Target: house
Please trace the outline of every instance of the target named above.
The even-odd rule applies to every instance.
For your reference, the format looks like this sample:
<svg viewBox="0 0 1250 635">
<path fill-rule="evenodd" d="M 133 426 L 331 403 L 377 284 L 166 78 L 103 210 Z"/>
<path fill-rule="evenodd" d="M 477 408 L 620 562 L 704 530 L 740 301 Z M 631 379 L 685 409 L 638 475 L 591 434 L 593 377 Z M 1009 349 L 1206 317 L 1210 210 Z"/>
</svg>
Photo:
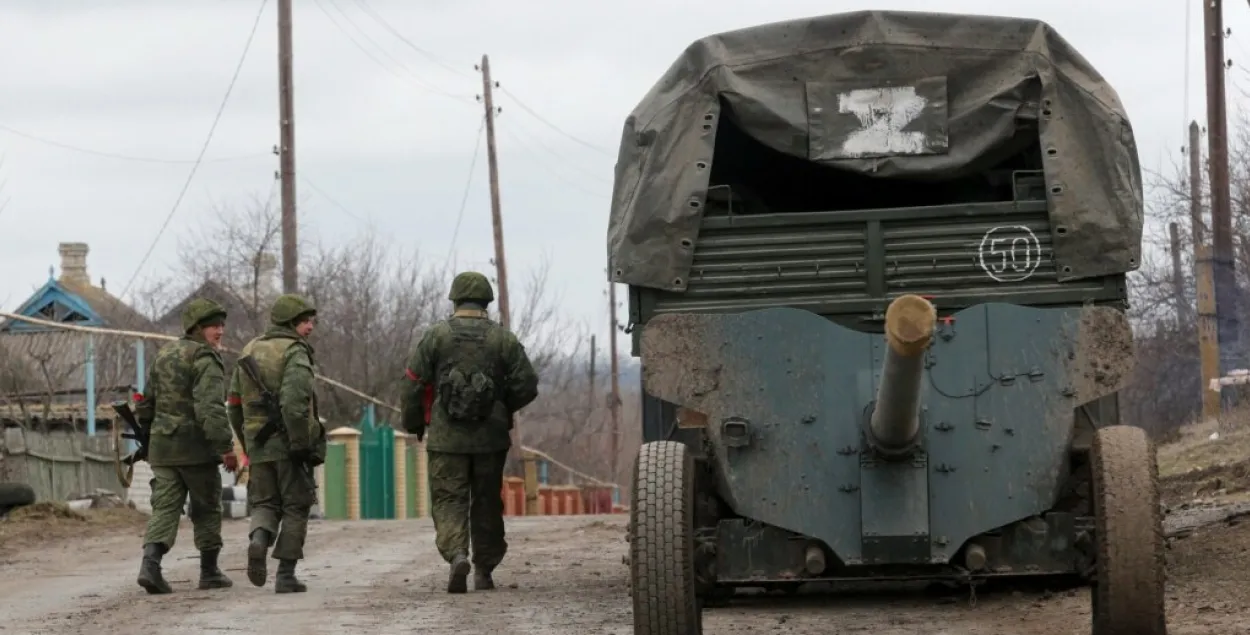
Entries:
<svg viewBox="0 0 1250 635">
<path fill-rule="evenodd" d="M 116 399 L 124 399 L 141 383 L 142 357 L 151 355 L 157 345 L 130 336 L 97 334 L 11 319 L 0 322 L 0 421 L 68 425 L 94 432 L 96 419 L 112 420 L 109 404 Z M 153 332 L 156 327 L 149 319 L 108 292 L 103 279 L 94 286 L 87 270 L 88 245 L 84 243 L 60 243 L 60 275 L 50 279 L 12 313 L 69 326 L 100 327 L 117 330 Z"/>
<path fill-rule="evenodd" d="M 269 306 L 278 294 L 275 283 L 277 267 L 276 258 L 271 254 L 265 253 L 257 261 L 256 267 L 250 272 L 255 274 L 255 284 L 245 285 L 238 291 L 232 286 L 210 278 L 205 280 L 194 290 L 155 321 L 160 332 L 172 335 L 182 335 L 181 315 L 187 304 L 198 298 L 205 298 L 215 301 L 226 309 L 228 316 L 226 322 L 226 333 L 223 343 L 228 348 L 239 349 L 249 340 L 259 334 L 266 328 Z"/>
</svg>

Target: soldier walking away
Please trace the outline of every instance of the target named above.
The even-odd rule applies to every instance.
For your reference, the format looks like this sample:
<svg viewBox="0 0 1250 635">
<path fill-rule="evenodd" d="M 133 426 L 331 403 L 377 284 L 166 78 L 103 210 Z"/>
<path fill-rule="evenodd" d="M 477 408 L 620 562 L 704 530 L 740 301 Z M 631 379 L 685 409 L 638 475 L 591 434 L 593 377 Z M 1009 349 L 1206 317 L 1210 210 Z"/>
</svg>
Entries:
<svg viewBox="0 0 1250 635">
<path fill-rule="evenodd" d="M 316 483 L 311 470 L 325 461 L 326 435 L 317 415 L 314 387 L 314 350 L 306 340 L 316 324 L 316 309 L 308 299 L 296 294 L 283 294 L 272 305 L 268 330 L 244 346 L 232 375 L 227 398 L 227 409 L 231 427 L 240 439 L 249 464 L 248 500 L 252 509 L 247 564 L 248 580 L 256 586 L 264 586 L 267 576 L 266 560 L 269 547 L 273 546 L 272 557 L 279 561 L 275 584 L 276 593 L 305 592 L 307 586 L 294 576 L 297 562 L 303 558 L 308 519 L 316 498 Z"/>
<path fill-rule="evenodd" d="M 449 295 L 455 314 L 428 329 L 415 348 L 406 367 L 406 385 L 402 417 L 405 429 L 423 441 L 428 427 L 427 455 L 437 550 L 450 565 L 447 593 L 465 593 L 470 569 L 469 550 L 471 542 L 475 590 L 494 589 L 492 573 L 507 552 L 501 490 L 514 414 L 537 398 L 538 377 L 523 346 L 511 332 L 487 318 L 486 308 L 495 297 L 489 281 L 481 273 L 463 272 L 454 278 Z"/>
<path fill-rule="evenodd" d="M 146 395 L 137 396 L 136 420 L 149 431 L 148 461 L 154 474 L 150 482 L 152 513 L 147 525 L 138 584 L 153 595 L 173 592 L 162 574 L 161 559 L 175 543 L 184 504 L 190 494 L 189 515 L 193 525 L 194 544 L 201 554 L 199 589 L 230 588 L 233 583 L 217 566 L 222 543 L 222 479 L 218 464 L 233 472 L 238 468 L 223 400 L 225 383 L 224 363 L 215 349 L 221 342 L 227 312 L 214 301 L 198 298 L 190 302 L 181 314 L 184 336 L 163 346 L 156 355 L 146 382 Z"/>
</svg>

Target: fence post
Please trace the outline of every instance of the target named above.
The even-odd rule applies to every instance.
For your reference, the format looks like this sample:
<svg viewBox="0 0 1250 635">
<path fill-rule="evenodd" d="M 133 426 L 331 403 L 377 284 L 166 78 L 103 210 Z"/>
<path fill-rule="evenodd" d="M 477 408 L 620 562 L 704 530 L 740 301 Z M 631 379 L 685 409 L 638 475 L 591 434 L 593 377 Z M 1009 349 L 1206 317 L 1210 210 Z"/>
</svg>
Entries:
<svg viewBox="0 0 1250 635">
<path fill-rule="evenodd" d="M 416 495 L 417 517 L 429 517 L 431 513 L 431 495 L 429 487 L 428 470 L 428 456 L 426 452 L 426 446 L 424 441 L 419 441 L 414 450 L 415 454 L 414 461 L 416 473 Z"/>
<path fill-rule="evenodd" d="M 359 520 L 361 516 L 360 483 L 360 438 L 361 434 L 358 430 L 348 427 L 340 427 L 330 432 L 327 436 L 331 441 L 340 442 L 345 446 L 345 485 L 347 504 L 347 518 L 351 520 Z"/>
<path fill-rule="evenodd" d="M 525 515 L 530 516 L 540 515 L 538 474 L 535 455 L 525 450 L 522 454 L 525 495 Z"/>
<path fill-rule="evenodd" d="M 85 376 L 86 407 L 87 411 L 86 415 L 87 437 L 93 437 L 96 432 L 95 355 L 94 335 L 88 332 L 86 340 L 86 355 L 84 372 Z"/>
<path fill-rule="evenodd" d="M 394 494 L 394 519 L 404 519 L 408 517 L 408 484 L 406 455 L 408 449 L 406 440 L 409 435 L 396 429 L 393 434 L 393 455 L 394 459 L 393 480 L 392 486 Z"/>
</svg>

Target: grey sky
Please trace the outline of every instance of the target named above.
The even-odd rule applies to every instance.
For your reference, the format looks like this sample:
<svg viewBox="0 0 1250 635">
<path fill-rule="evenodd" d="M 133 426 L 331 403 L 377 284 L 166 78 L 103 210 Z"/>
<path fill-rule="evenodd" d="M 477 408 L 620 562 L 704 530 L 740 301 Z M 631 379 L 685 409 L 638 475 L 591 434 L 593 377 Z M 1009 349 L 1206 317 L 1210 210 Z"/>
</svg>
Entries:
<svg viewBox="0 0 1250 635">
<path fill-rule="evenodd" d="M 764 22 L 882 6 L 873 2 L 721 0 L 641 0 L 609 6 L 590 2 L 300 0 L 295 9 L 296 127 L 302 236 L 339 242 L 372 226 L 398 246 L 415 246 L 440 259 L 447 256 L 483 108 L 473 99 L 482 86 L 473 66 L 488 52 L 494 76 L 506 90 L 498 96 L 501 185 L 510 276 L 516 287 L 545 255 L 568 310 L 606 336 L 605 234 L 616 144 L 625 116 L 686 45 L 703 35 Z M 179 165 L 125 161 L 60 148 L 0 129 L 0 179 L 11 202 L 0 214 L 0 307 L 11 310 L 45 280 L 59 241 L 90 242 L 89 273 L 117 293 L 126 285 L 172 205 L 210 126 L 262 0 L 6 0 L 0 10 L 0 127 L 95 151 L 185 161 Z M 1157 168 L 1184 143 L 1185 116 L 1205 120 L 1200 6 L 1184 0 L 1058 0 L 1012 4 L 987 0 L 947 0 L 944 11 L 1019 15 L 1047 20 L 1083 53 L 1117 89 L 1135 126 L 1144 168 Z M 276 1 L 269 1 L 253 46 L 207 156 L 161 243 L 140 273 L 137 285 L 174 263 L 177 238 L 189 238 L 211 202 L 242 204 L 269 192 L 277 160 L 269 151 L 277 141 Z M 484 150 L 454 247 L 458 263 L 486 270 L 493 254 Z M 1250 67 L 1250 7 L 1227 2 L 1228 54 L 1236 65 Z M 460 71 L 453 73 L 414 50 L 374 18 L 375 14 L 417 46 Z M 1189 94 L 1184 89 L 1185 6 L 1191 11 Z M 528 114 L 512 96 L 584 143 L 576 142 Z M 931 2 L 898 0 L 890 9 L 923 10 Z M 1245 73 L 1230 73 L 1230 96 Z"/>
</svg>

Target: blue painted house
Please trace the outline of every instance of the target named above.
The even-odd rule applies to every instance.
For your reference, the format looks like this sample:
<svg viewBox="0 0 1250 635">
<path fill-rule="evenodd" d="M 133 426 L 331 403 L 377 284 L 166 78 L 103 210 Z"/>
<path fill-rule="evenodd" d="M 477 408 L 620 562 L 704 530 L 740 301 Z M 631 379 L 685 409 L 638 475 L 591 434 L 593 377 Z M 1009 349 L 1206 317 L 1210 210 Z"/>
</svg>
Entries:
<svg viewBox="0 0 1250 635">
<path fill-rule="evenodd" d="M 141 384 L 142 355 L 151 356 L 157 343 L 138 344 L 135 337 L 94 334 L 71 330 L 77 326 L 148 332 L 157 330 L 153 322 L 106 291 L 104 279 L 94 286 L 87 272 L 86 261 L 88 246 L 84 243 L 63 243 L 58 247 L 61 259 L 60 276 L 50 278 L 12 313 L 64 325 L 70 328 L 13 320 L 0 321 L 0 421 L 65 426 L 93 430 L 96 419 L 112 419 L 110 402 L 125 398 Z"/>
</svg>

